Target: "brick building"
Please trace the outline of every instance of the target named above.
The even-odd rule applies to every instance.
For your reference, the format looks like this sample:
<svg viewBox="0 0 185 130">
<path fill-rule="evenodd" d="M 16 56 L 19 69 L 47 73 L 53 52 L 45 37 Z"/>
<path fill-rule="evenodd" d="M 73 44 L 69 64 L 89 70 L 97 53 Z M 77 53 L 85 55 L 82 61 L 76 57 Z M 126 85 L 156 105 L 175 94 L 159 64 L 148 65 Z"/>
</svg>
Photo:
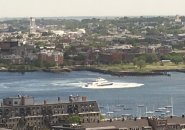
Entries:
<svg viewBox="0 0 185 130">
<path fill-rule="evenodd" d="M 123 54 L 120 52 L 103 52 L 105 53 L 100 53 L 99 57 L 99 61 L 102 63 L 106 64 L 110 64 L 121 63 L 123 59 Z"/>
<path fill-rule="evenodd" d="M 19 41 L 0 41 L 0 52 L 10 52 L 11 50 L 11 48 L 16 47 L 19 45 L 18 42 Z"/>
<path fill-rule="evenodd" d="M 155 52 L 158 54 L 163 55 L 168 54 L 172 52 L 172 47 L 167 45 L 165 46 L 163 46 L 156 48 Z"/>
<path fill-rule="evenodd" d="M 52 126 L 57 125 L 63 122 L 65 122 L 66 118 L 70 116 L 71 115 L 78 115 L 80 118 L 81 122 L 96 122 L 101 119 L 100 118 L 100 112 L 96 101 L 89 101 L 88 102 L 87 97 L 74 96 L 69 96 L 69 101 L 67 102 L 62 102 L 59 97 L 56 103 L 48 103 L 45 100 L 43 104 L 35 104 L 34 102 L 34 98 L 29 96 L 20 96 L 20 95 L 17 97 L 10 97 L 3 99 L 3 103 L 1 104 L 0 111 L 0 125 L 1 127 L 10 128 L 14 130 L 19 130 L 17 129 L 26 130 L 38 130 Z"/>
<path fill-rule="evenodd" d="M 62 52 L 54 51 L 49 51 L 43 50 L 45 51 L 41 51 L 38 55 L 38 59 L 42 62 L 44 61 L 50 63 L 55 63 L 55 65 L 58 65 L 56 66 L 61 65 L 63 64 L 64 56 L 63 58 L 63 53 Z"/>
</svg>

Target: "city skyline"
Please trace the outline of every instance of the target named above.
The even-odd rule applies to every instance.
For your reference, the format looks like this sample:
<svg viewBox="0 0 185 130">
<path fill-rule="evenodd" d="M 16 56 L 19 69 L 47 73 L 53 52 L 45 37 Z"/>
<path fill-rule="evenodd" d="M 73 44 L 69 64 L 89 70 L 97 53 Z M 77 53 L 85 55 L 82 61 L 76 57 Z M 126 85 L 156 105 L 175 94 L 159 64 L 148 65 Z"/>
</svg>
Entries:
<svg viewBox="0 0 185 130">
<path fill-rule="evenodd" d="M 157 16 L 164 15 L 162 16 L 177 15 L 185 15 L 185 9 L 183 6 L 185 2 L 184 0 L 178 0 L 178 2 L 174 0 L 162 0 L 164 1 L 158 0 L 130 0 L 132 1 L 126 0 L 114 0 L 116 1 L 110 0 L 38 0 L 18 0 L 14 1 L 10 0 L 0 0 L 0 17 L 31 17 L 29 16 L 38 17 L 54 17 L 81 16 Z"/>
</svg>

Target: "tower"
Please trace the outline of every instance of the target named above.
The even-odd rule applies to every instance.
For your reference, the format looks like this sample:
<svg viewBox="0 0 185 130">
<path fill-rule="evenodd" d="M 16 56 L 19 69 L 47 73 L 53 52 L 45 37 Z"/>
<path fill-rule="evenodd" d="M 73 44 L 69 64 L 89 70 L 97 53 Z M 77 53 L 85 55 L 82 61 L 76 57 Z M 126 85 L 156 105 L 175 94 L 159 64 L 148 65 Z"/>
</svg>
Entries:
<svg viewBox="0 0 185 130">
<path fill-rule="evenodd" d="M 36 31 L 36 29 L 35 18 L 31 17 L 30 18 L 30 34 L 34 34 Z"/>
<path fill-rule="evenodd" d="M 181 19 L 179 15 L 176 15 L 175 18 L 175 22 L 180 23 L 181 21 Z"/>
</svg>

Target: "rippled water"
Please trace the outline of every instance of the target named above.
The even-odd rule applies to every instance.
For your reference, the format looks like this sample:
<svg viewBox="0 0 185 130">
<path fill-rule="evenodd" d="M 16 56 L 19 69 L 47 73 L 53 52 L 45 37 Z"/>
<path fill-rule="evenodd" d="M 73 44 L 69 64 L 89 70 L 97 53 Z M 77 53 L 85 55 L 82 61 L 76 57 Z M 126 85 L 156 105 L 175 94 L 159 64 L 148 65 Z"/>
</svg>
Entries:
<svg viewBox="0 0 185 130">
<path fill-rule="evenodd" d="M 26 95 L 30 95 L 35 97 L 36 101 L 40 102 L 46 99 L 52 101 L 56 100 L 59 95 L 63 100 L 67 100 L 67 99 L 70 94 L 77 95 L 86 95 L 89 99 L 93 100 L 97 100 L 99 104 L 109 110 L 114 109 L 114 105 L 123 104 L 130 110 L 123 110 L 122 113 L 132 113 L 136 114 L 136 106 L 139 104 L 144 104 L 148 110 L 152 110 L 161 107 L 165 106 L 170 104 L 171 97 L 173 97 L 174 107 L 174 114 L 179 115 L 185 112 L 185 73 L 180 73 L 172 72 L 171 77 L 165 76 L 146 76 L 142 77 L 138 76 L 126 76 L 120 77 L 90 72 L 84 71 L 77 72 L 63 73 L 57 73 L 35 72 L 29 72 L 24 74 L 16 73 L 0 72 L 0 99 L 9 96 L 15 96 L 19 94 Z M 87 82 L 94 81 L 97 77 L 101 77 L 106 79 L 111 82 L 120 83 L 125 83 L 134 84 L 132 83 L 140 84 L 144 84 L 143 86 L 137 87 L 118 88 L 100 89 L 90 89 L 82 88 L 81 82 Z"/>
</svg>

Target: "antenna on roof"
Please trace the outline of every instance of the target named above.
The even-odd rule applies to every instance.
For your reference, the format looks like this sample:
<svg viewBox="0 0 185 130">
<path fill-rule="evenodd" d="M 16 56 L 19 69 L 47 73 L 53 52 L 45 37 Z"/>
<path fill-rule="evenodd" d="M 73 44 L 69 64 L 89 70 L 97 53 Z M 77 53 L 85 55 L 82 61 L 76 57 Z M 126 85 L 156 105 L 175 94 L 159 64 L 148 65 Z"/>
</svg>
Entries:
<svg viewBox="0 0 185 130">
<path fill-rule="evenodd" d="M 171 96 L 171 101 L 172 111 L 171 115 L 172 114 L 171 116 L 175 115 L 174 114 L 173 107 L 173 98 Z"/>
</svg>

